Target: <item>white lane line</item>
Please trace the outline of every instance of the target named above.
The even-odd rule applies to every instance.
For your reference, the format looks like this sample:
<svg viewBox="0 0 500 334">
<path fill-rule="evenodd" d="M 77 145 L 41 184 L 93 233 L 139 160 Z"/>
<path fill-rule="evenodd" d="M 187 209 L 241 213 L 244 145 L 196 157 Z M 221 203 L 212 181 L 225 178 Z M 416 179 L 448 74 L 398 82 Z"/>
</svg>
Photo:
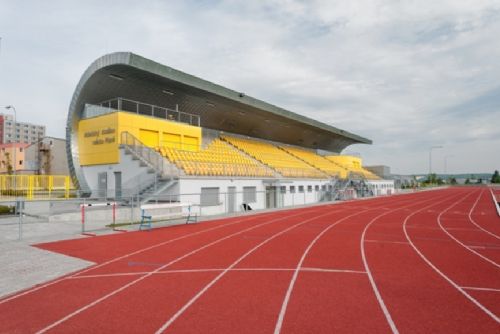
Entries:
<svg viewBox="0 0 500 334">
<path fill-rule="evenodd" d="M 392 331 L 395 334 L 399 333 L 399 332 L 391 316 L 376 284 L 372 274 L 366 258 L 365 246 L 365 239 L 366 233 L 369 228 L 378 218 L 378 216 L 367 224 L 364 229 L 360 241 L 360 246 L 363 264 L 368 275 L 369 280 L 378 302 L 381 308 Z M 428 208 L 433 206 L 438 203 L 445 201 L 446 199 L 442 201 L 436 203 L 432 198 L 433 203 L 423 208 L 413 212 L 408 216 L 411 216 L 417 212 L 425 210 Z M 416 204 L 419 204 L 429 202 L 429 200 L 425 200 Z"/>
<path fill-rule="evenodd" d="M 153 273 L 150 271 L 143 271 L 139 272 L 133 272 L 90 275 L 84 275 L 66 278 L 69 280 L 90 279 L 97 278 L 117 277 L 124 276 L 138 276 Z M 346 269 L 323 268 L 303 267 L 299 271 L 306 272 L 333 273 L 343 273 L 366 274 L 365 271 Z M 190 269 L 168 270 L 153 272 L 154 275 L 165 274 L 188 273 L 220 272 L 226 270 L 224 268 L 209 268 L 205 269 Z M 234 272 L 284 272 L 295 271 L 295 268 L 233 268 L 229 271 Z"/>
<path fill-rule="evenodd" d="M 397 244 L 408 245 L 408 242 L 397 241 L 381 240 L 365 240 L 365 242 L 374 243 L 386 243 Z"/>
<path fill-rule="evenodd" d="M 352 217 L 368 211 L 370 210 L 364 210 L 357 213 L 352 214 L 341 219 L 332 224 L 327 227 L 312 240 L 306 249 L 303 253 L 298 263 L 291 280 L 283 301 L 282 305 L 275 327 L 274 334 L 280 334 L 282 326 L 288 303 L 297 278 L 301 267 L 304 261 L 310 250 L 321 237 L 332 228 L 338 224 Z"/>
<path fill-rule="evenodd" d="M 256 250 L 270 241 L 283 234 L 301 225 L 303 225 L 311 221 L 316 220 L 325 216 L 333 214 L 329 212 L 324 214 L 311 218 L 305 220 L 299 223 L 293 225 L 273 235 L 260 243 L 248 251 L 234 262 L 227 268 L 209 283 L 194 296 L 182 307 L 168 320 L 154 333 L 162 333 L 198 299 L 212 286 L 224 276 L 227 272 L 233 268 L 245 258 Z"/>
<path fill-rule="evenodd" d="M 469 212 L 468 213 L 468 218 L 475 226 L 491 236 L 500 240 L 500 236 L 484 228 L 474 221 L 474 220 L 472 216 L 473 212 L 481 197 L 484 191 L 485 190 L 482 190 L 480 195 Z"/>
<path fill-rule="evenodd" d="M 452 239 L 457 243 L 467 250 L 469 251 L 498 268 L 500 268 L 500 265 L 494 261 L 487 257 L 481 254 L 473 249 L 469 247 L 451 234 L 450 232 L 446 230 L 442 224 L 441 218 L 443 214 L 444 214 L 451 208 L 463 201 L 471 195 L 472 195 L 472 191 L 471 193 L 462 199 L 463 200 L 458 201 L 439 214 L 437 220 L 438 224 L 442 230 L 444 232 Z M 482 192 L 482 190 L 473 206 L 473 208 L 476 204 L 481 196 Z"/>
<path fill-rule="evenodd" d="M 500 216 L 500 205 L 498 200 L 497 199 L 495 194 L 494 194 L 492 189 L 490 187 L 491 196 L 492 194 L 492 199 L 494 203 L 494 205 L 496 209 L 498 216 Z"/>
<path fill-rule="evenodd" d="M 253 230 L 259 227 L 267 225 L 277 221 L 304 214 L 311 213 L 308 211 L 306 212 L 301 212 L 291 216 L 286 216 L 274 219 L 264 223 L 258 224 L 249 228 L 239 231 L 218 239 L 181 256 L 158 268 L 120 287 L 84 306 L 80 308 L 60 319 L 45 327 L 36 333 L 44 333 L 86 310 L 124 290 L 133 285 L 134 285 L 157 272 L 177 262 L 202 250 L 242 233 Z M 335 211 L 332 213 L 336 213 L 339 211 Z"/>
<path fill-rule="evenodd" d="M 118 257 L 114 258 L 102 263 L 76 272 L 68 276 L 68 275 L 55 280 L 44 284 L 38 285 L 32 288 L 11 296 L 4 299 L 0 300 L 0 305 L 7 302 L 20 297 L 50 286 L 61 282 L 65 280 L 104 266 L 123 259 L 164 245 L 190 237 L 215 230 L 225 227 L 230 226 L 244 222 L 252 219 L 265 217 L 273 213 L 268 214 L 260 215 L 255 215 L 241 219 L 228 223 L 205 229 L 204 230 L 191 233 L 172 239 L 137 250 Z"/>
<path fill-rule="evenodd" d="M 403 226 L 403 230 L 407 239 L 411 246 L 414 250 L 421 258 L 423 260 L 437 273 L 451 285 L 455 288 L 480 309 L 498 323 L 500 323 L 500 318 L 498 317 L 469 294 L 435 266 L 414 244 L 408 233 L 406 225 L 410 216 L 405 219 Z M 453 204 L 449 207 L 452 207 L 456 204 Z M 457 201 L 460 202 L 461 200 Z"/>
<path fill-rule="evenodd" d="M 493 288 L 475 287 L 469 287 L 465 286 L 460 288 L 467 290 L 485 291 L 496 292 L 500 292 L 500 289 Z"/>
<path fill-rule="evenodd" d="M 339 269 L 331 269 L 317 268 L 304 267 L 300 268 L 301 273 L 302 272 L 312 272 L 331 273 L 347 273 L 362 274 L 366 274 L 366 271 L 357 270 Z"/>
<path fill-rule="evenodd" d="M 344 220 L 356 215 L 357 214 L 353 214 L 329 226 L 316 236 L 308 246 L 304 252 L 297 266 L 286 293 L 275 327 L 274 334 L 279 334 L 281 331 L 288 304 L 298 276 L 299 272 L 301 269 L 302 265 L 310 250 L 323 235 L 332 228 L 336 225 L 340 223 Z M 381 214 L 374 218 L 374 220 L 387 214 L 397 210 L 403 210 L 416 204 L 412 201 L 410 205 L 408 205 L 387 211 Z M 386 315 L 386 316 L 391 327 L 396 334 L 398 332 L 389 314 Z M 418 201 L 417 205 L 423 202 L 426 202 L 426 200 L 422 201 Z M 369 274 L 368 270 L 360 273 Z M 384 309 L 385 305 L 381 308 Z M 365 212 L 369 210 L 365 210 Z"/>
</svg>

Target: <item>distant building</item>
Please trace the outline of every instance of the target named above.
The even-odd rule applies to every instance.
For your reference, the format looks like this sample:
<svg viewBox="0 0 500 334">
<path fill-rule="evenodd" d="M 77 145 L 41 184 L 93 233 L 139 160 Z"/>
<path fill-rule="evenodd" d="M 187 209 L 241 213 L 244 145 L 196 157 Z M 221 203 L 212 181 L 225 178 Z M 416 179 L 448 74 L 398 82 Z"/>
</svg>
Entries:
<svg viewBox="0 0 500 334">
<path fill-rule="evenodd" d="M 365 169 L 367 169 L 376 175 L 383 179 L 390 179 L 391 175 L 390 168 L 389 166 L 381 165 L 377 165 L 375 166 L 364 166 Z"/>
<path fill-rule="evenodd" d="M 45 132 L 46 130 L 45 126 L 22 122 L 14 122 L 13 115 L 1 114 L 0 112 L 0 144 L 16 143 L 22 143 L 33 144 L 37 142 L 45 136 Z"/>
<path fill-rule="evenodd" d="M 69 175 L 66 151 L 66 140 L 52 137 L 44 137 L 39 141 L 26 147 L 25 152 L 25 161 L 26 159 L 25 168 L 22 174 L 53 175 Z"/>
<path fill-rule="evenodd" d="M 7 144 L 0 144 L 0 174 L 11 174 L 14 170 L 14 168 L 16 172 L 24 171 L 26 163 L 25 156 L 25 148 L 30 144 L 20 143 L 9 143 Z"/>
</svg>

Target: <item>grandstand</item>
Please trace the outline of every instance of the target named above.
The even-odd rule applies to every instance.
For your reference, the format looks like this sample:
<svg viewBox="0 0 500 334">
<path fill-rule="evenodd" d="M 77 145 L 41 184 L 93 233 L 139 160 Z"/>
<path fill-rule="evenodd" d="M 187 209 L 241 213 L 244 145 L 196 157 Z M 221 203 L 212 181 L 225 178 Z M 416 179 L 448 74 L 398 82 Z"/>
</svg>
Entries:
<svg viewBox="0 0 500 334">
<path fill-rule="evenodd" d="M 242 203 L 250 203 L 257 208 L 273 207 L 282 203 L 294 203 L 294 199 L 299 193 L 304 204 L 335 198 L 324 194 L 352 187 L 355 180 L 364 184 L 386 182 L 380 189 L 391 189 L 391 181 L 382 180 L 362 167 L 360 158 L 339 155 L 343 149 L 352 144 L 371 144 L 370 140 L 357 135 L 305 117 L 237 92 L 130 53 L 123 52 L 106 55 L 96 60 L 83 75 L 74 93 L 68 113 L 67 130 L 67 152 L 71 175 L 75 186 L 88 196 L 119 198 L 125 196 L 137 198 L 144 202 L 164 196 L 182 201 L 182 194 L 200 194 L 188 200 L 209 208 L 210 212 L 217 213 L 223 207 L 235 212 Z M 259 192 L 266 192 L 266 197 L 255 196 Z"/>
<path fill-rule="evenodd" d="M 174 163 L 188 175 L 230 176 L 251 177 L 272 177 L 274 174 L 272 170 L 248 157 L 226 143 L 219 139 L 216 139 L 209 144 L 207 148 L 199 151 L 185 150 L 167 146 L 162 146 L 158 148 L 162 155 Z"/>
<path fill-rule="evenodd" d="M 319 170 L 273 145 L 273 144 L 253 139 L 246 139 L 229 136 L 223 136 L 222 138 L 227 142 L 263 163 L 280 173 L 282 177 L 305 178 L 327 178 L 327 176 Z"/>
</svg>

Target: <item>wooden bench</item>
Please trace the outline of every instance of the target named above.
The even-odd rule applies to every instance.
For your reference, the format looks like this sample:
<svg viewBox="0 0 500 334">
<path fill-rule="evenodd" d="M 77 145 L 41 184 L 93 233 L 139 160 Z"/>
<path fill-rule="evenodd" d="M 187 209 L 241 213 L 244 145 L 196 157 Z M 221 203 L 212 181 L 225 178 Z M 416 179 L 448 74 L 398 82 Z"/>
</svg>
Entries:
<svg viewBox="0 0 500 334">
<path fill-rule="evenodd" d="M 146 229 L 151 230 L 153 220 L 158 221 L 168 220 L 178 218 L 186 218 L 186 224 L 190 222 L 197 222 L 197 214 L 192 212 L 193 204 L 189 203 L 160 203 L 156 204 L 144 204 L 140 206 L 141 212 L 141 222 L 138 230 Z M 154 213 L 159 210 L 165 211 L 168 210 L 168 212 Z"/>
</svg>

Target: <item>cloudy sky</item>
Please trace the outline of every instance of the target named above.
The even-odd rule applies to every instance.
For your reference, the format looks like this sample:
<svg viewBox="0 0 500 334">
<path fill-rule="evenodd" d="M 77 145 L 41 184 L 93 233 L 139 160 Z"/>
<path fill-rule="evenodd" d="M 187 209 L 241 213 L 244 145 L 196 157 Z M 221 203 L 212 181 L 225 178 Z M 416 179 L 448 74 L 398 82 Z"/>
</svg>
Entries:
<svg viewBox="0 0 500 334">
<path fill-rule="evenodd" d="M 500 1 L 467 0 L 399 1 L 395 0 L 341 1 L 328 0 L 306 1 L 282 0 L 254 1 L 147 1 L 56 1 L 0 0 L 0 105 L 15 104 L 19 120 L 46 124 L 48 136 L 64 137 L 67 110 L 73 91 L 82 74 L 92 61 L 106 53 L 118 51 L 129 51 L 315 119 L 372 139 L 374 145 L 353 145 L 344 152 L 360 153 L 366 164 L 388 164 L 395 173 L 427 173 L 429 168 L 429 148 L 437 144 L 444 147 L 433 151 L 433 171 L 443 172 L 446 158 L 448 172 L 490 172 L 500 168 Z"/>
</svg>

